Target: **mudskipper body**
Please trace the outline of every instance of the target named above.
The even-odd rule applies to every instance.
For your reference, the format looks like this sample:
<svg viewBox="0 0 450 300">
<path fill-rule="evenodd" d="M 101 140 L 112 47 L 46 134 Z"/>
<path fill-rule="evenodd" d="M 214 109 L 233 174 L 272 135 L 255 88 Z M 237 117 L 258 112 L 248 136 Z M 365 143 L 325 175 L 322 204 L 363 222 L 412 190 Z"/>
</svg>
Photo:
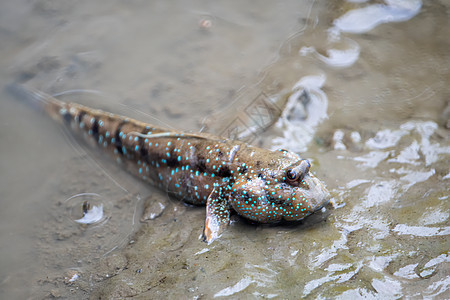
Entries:
<svg viewBox="0 0 450 300">
<path fill-rule="evenodd" d="M 77 134 L 83 134 L 87 139 L 94 140 L 96 145 L 130 172 L 142 179 L 167 191 L 174 196 L 188 203 L 199 205 L 206 205 L 206 217 L 204 235 L 206 241 L 210 242 L 217 238 L 230 222 L 230 213 L 234 211 L 241 216 L 256 222 L 267 223 L 283 220 L 291 221 L 300 220 L 323 207 L 329 201 L 330 195 L 323 183 L 310 172 L 310 162 L 287 150 L 272 151 L 252 146 L 238 141 L 203 133 L 185 133 L 154 126 L 137 120 L 91 108 L 75 103 L 63 102 L 40 91 L 15 85 L 14 90 L 20 90 L 22 95 L 39 104 L 54 119 L 64 124 Z"/>
</svg>

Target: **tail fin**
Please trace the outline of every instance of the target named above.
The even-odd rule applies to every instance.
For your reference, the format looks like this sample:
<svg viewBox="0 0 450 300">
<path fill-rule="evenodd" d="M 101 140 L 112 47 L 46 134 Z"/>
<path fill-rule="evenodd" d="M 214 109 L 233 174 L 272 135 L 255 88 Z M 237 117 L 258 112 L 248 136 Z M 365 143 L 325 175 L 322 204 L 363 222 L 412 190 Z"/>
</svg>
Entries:
<svg viewBox="0 0 450 300">
<path fill-rule="evenodd" d="M 7 86 L 6 89 L 7 91 L 17 98 L 23 100 L 36 108 L 41 108 L 45 110 L 52 118 L 58 121 L 61 121 L 61 111 L 65 110 L 67 104 L 47 94 L 36 89 L 19 84 L 14 83 Z"/>
</svg>

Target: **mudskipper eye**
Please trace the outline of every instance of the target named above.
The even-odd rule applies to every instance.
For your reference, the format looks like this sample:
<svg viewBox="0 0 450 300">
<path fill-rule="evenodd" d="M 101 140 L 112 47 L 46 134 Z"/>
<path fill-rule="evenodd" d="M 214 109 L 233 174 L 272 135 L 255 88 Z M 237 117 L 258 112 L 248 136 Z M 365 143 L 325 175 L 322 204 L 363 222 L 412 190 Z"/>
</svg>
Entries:
<svg viewBox="0 0 450 300">
<path fill-rule="evenodd" d="M 286 173 L 286 177 L 287 181 L 288 182 L 292 184 L 297 184 L 301 181 L 302 181 L 305 176 L 309 173 L 309 170 L 311 166 L 309 161 L 307 160 L 302 160 L 299 162 L 292 168 L 287 169 Z"/>
<path fill-rule="evenodd" d="M 288 169 L 286 173 L 286 179 L 287 177 L 288 181 L 293 182 L 298 180 L 300 175 L 298 172 L 292 169 Z"/>
</svg>

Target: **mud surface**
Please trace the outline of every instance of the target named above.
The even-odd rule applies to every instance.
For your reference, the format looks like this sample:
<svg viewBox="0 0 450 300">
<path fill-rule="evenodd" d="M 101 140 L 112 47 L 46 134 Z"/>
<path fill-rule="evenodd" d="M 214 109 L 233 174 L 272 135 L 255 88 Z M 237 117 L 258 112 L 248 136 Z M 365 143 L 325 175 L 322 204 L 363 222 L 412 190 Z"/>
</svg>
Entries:
<svg viewBox="0 0 450 300">
<path fill-rule="evenodd" d="M 110 1 L 106 2 L 23 0 L 0 3 L 0 80 L 2 84 L 0 96 L 0 299 L 67 298 L 71 299 L 172 298 L 188 299 L 233 298 L 422 298 L 448 298 L 450 281 L 449 241 L 450 187 L 450 5 L 445 1 L 326 1 L 286 1 L 282 4 L 264 1 L 258 3 L 193 1 Z M 322 212 L 295 224 L 264 225 L 252 224 L 235 216 L 229 230 L 210 246 L 200 241 L 205 215 L 204 207 L 190 207 L 169 198 L 165 193 L 146 186 L 102 157 L 101 153 L 84 146 L 41 113 L 3 91 L 6 84 L 20 81 L 69 101 L 106 109 L 158 125 L 195 131 L 207 131 L 241 139 L 270 149 L 284 148 L 299 152 L 312 161 L 314 173 L 326 183 L 333 196 L 331 204 Z M 78 224 L 85 201 L 103 207 L 104 216 L 92 225 Z"/>
</svg>

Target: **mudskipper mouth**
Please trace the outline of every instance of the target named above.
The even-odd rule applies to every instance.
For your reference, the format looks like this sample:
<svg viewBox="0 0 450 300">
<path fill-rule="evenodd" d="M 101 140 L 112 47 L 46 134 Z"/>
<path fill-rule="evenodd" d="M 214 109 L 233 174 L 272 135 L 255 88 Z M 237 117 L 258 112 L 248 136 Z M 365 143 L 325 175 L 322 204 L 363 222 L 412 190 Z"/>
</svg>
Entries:
<svg viewBox="0 0 450 300">
<path fill-rule="evenodd" d="M 323 191 L 324 194 L 320 200 L 321 201 L 317 201 L 317 205 L 314 209 L 314 213 L 319 211 L 323 208 L 328 205 L 329 202 L 331 197 L 329 192 L 326 190 Z"/>
<path fill-rule="evenodd" d="M 323 208 L 329 204 L 329 200 L 330 200 L 328 196 L 328 198 L 325 202 L 321 202 L 323 203 L 315 209 L 313 213 L 315 213 L 323 209 Z"/>
<path fill-rule="evenodd" d="M 308 176 L 307 183 L 310 189 L 304 191 L 305 195 L 305 198 L 307 198 L 311 204 L 313 212 L 316 212 L 320 210 L 328 204 L 330 200 L 331 196 L 329 192 L 320 180 L 314 177 Z"/>
</svg>

